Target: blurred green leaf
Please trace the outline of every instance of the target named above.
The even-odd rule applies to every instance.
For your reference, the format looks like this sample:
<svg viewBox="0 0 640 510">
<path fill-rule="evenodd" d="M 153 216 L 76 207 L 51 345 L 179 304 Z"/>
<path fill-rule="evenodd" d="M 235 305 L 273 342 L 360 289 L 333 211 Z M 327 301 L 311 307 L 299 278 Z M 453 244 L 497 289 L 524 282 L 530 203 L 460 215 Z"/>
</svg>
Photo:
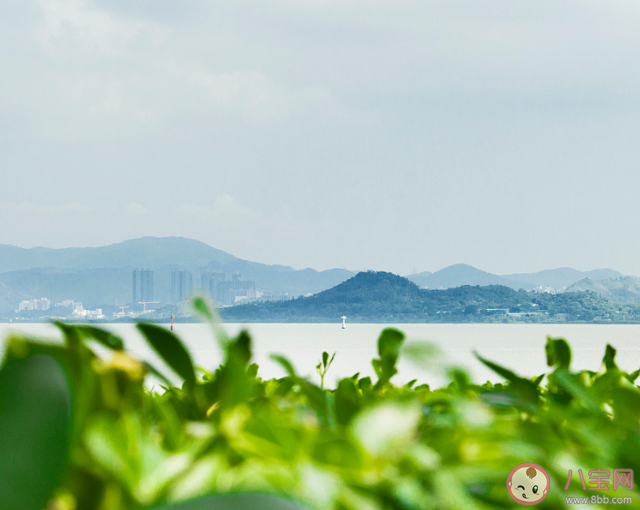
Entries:
<svg viewBox="0 0 640 510">
<path fill-rule="evenodd" d="M 422 412 L 419 404 L 413 401 L 399 402 L 388 401 L 379 404 L 371 408 L 365 409 L 355 417 L 350 426 L 353 435 L 368 453 L 375 456 L 393 453 L 397 454 L 405 447 L 409 445 L 417 433 L 417 429 Z"/>
<path fill-rule="evenodd" d="M 474 352 L 475 357 L 489 368 L 506 379 L 510 382 L 509 388 L 517 393 L 527 401 L 533 404 L 537 404 L 539 400 L 539 396 L 537 384 L 527 379 L 525 379 L 517 375 L 513 372 L 497 364 L 485 359 L 476 352 Z"/>
<path fill-rule="evenodd" d="M 302 392 L 307 398 L 310 406 L 316 412 L 318 417 L 325 426 L 332 426 L 335 420 L 334 416 L 328 402 L 328 396 L 324 390 L 304 380 L 299 380 L 300 388 Z"/>
<path fill-rule="evenodd" d="M 293 500 L 271 495 L 255 494 L 228 494 L 222 495 L 209 496 L 204 498 L 169 505 L 153 507 L 153 510 L 263 510 L 308 510 L 308 508 Z"/>
<path fill-rule="evenodd" d="M 608 343 L 605 350 L 605 354 L 603 358 L 603 363 L 607 371 L 612 370 L 617 370 L 618 368 L 615 362 L 616 349 L 609 344 Z"/>
<path fill-rule="evenodd" d="M 183 379 L 191 385 L 195 384 L 196 378 L 194 366 L 190 354 L 177 336 L 167 329 L 151 324 L 139 323 L 136 327 L 159 356 Z"/>
<path fill-rule="evenodd" d="M 119 337 L 110 332 L 93 326 L 85 325 L 77 325 L 76 328 L 85 339 L 95 339 L 104 346 L 110 349 L 118 351 L 124 350 L 124 341 Z"/>
<path fill-rule="evenodd" d="M 397 361 L 405 337 L 404 333 L 394 328 L 385 328 L 381 333 L 378 339 L 378 352 L 381 359 L 387 358 Z"/>
<path fill-rule="evenodd" d="M 42 510 L 62 477 L 67 459 L 71 430 L 71 393 L 65 374 L 59 363 L 51 356 L 36 354 L 21 360 L 13 361 L 3 366 L 0 372 L 0 509 L 5 510 Z"/>
<path fill-rule="evenodd" d="M 379 360 L 371 360 L 378 378 L 375 388 L 380 390 L 397 372 L 396 365 L 405 336 L 401 331 L 393 328 L 385 328 L 381 333 L 378 339 L 378 346 Z"/>
<path fill-rule="evenodd" d="M 348 424 L 352 418 L 360 409 L 360 399 L 358 389 L 352 379 L 347 378 L 339 381 L 335 394 L 336 419 L 339 424 L 344 425 Z"/>
<path fill-rule="evenodd" d="M 597 402 L 593 397 L 588 389 L 584 385 L 576 375 L 572 374 L 565 370 L 558 370 L 554 373 L 554 377 L 558 380 L 559 384 L 567 390 L 571 395 L 579 400 L 589 409 L 593 412 L 600 414 L 601 410 Z"/>
<path fill-rule="evenodd" d="M 297 377 L 295 370 L 291 362 L 285 357 L 281 355 L 273 354 L 269 357 L 280 365 L 290 377 Z"/>
<path fill-rule="evenodd" d="M 241 331 L 236 338 L 228 342 L 226 346 L 226 356 L 225 363 L 220 369 L 219 375 L 221 402 L 228 406 L 232 406 L 245 401 L 251 397 L 255 381 L 254 375 L 250 375 L 251 370 L 248 368 L 248 364 L 251 359 L 252 354 L 251 349 L 251 338 L 247 331 Z"/>
<path fill-rule="evenodd" d="M 571 351 L 569 346 L 565 339 L 547 337 L 547 342 L 545 347 L 547 359 L 547 364 L 549 367 L 564 368 L 569 368 L 571 361 Z"/>
<path fill-rule="evenodd" d="M 505 379 L 512 382 L 523 379 L 512 371 L 501 366 L 484 358 L 478 353 L 474 352 L 475 357 L 482 363 L 496 373 L 501 376 Z"/>
<path fill-rule="evenodd" d="M 203 317 L 210 322 L 218 321 L 216 317 L 212 311 L 211 308 L 204 298 L 198 296 L 193 299 L 192 303 L 194 309 Z"/>
<path fill-rule="evenodd" d="M 626 375 L 627 379 L 631 382 L 633 383 L 640 375 L 640 368 L 632 373 Z"/>
</svg>

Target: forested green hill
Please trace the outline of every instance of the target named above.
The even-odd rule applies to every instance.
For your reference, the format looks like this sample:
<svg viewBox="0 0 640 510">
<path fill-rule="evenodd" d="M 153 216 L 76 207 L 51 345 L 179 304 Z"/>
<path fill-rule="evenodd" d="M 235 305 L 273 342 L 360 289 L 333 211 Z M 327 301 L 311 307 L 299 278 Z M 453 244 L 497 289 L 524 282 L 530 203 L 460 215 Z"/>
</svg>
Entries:
<svg viewBox="0 0 640 510">
<path fill-rule="evenodd" d="M 222 309 L 223 319 L 228 322 L 338 322 L 343 314 L 352 322 L 485 322 L 518 321 L 541 322 L 631 322 L 640 321 L 640 308 L 636 305 L 620 305 L 612 303 L 593 292 L 577 292 L 557 294 L 537 293 L 522 290 L 518 291 L 502 286 L 466 286 L 443 290 L 425 290 L 404 278 L 387 272 L 362 272 L 333 288 L 310 297 L 275 303 L 254 303 Z"/>
</svg>

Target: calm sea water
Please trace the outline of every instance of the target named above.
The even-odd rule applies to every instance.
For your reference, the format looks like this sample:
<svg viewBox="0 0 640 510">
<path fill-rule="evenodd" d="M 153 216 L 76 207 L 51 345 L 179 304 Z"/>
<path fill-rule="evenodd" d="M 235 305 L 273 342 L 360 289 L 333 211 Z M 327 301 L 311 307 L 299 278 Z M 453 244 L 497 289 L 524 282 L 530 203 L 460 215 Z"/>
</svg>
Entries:
<svg viewBox="0 0 640 510">
<path fill-rule="evenodd" d="M 473 356 L 474 351 L 525 376 L 533 376 L 547 371 L 544 347 L 547 335 L 566 338 L 573 348 L 573 364 L 574 368 L 599 370 L 606 343 L 610 343 L 618 350 L 617 361 L 622 369 L 632 371 L 640 367 L 640 325 L 575 325 L 421 324 L 402 324 L 394 326 L 405 332 L 409 341 L 430 342 L 439 347 L 441 352 L 429 368 L 416 366 L 406 360 L 402 360 L 396 382 L 405 382 L 414 378 L 433 385 L 444 383 L 446 368 L 453 365 L 466 368 L 476 382 L 499 381 L 499 377 L 480 364 Z M 351 324 L 343 331 L 340 324 L 225 324 L 224 329 L 231 335 L 236 334 L 243 328 L 247 328 L 254 338 L 254 359 L 260 366 L 260 375 L 266 378 L 284 375 L 282 369 L 268 357 L 273 353 L 283 354 L 291 360 L 300 374 L 316 377 L 314 366 L 319 362 L 322 350 L 338 353 L 327 377 L 329 382 L 359 372 L 365 375 L 374 375 L 370 360 L 377 355 L 376 342 L 381 330 L 391 325 L 367 324 Z M 216 367 L 222 360 L 222 353 L 209 325 L 201 324 L 176 324 L 175 331 L 192 351 L 196 365 L 209 369 Z M 136 357 L 161 364 L 131 324 L 115 324 L 104 326 L 124 338 L 128 350 Z M 18 331 L 32 335 L 49 337 L 53 340 L 61 339 L 57 329 L 47 324 L 12 325 L 3 323 L 0 327 L 0 345 L 11 331 Z"/>
</svg>

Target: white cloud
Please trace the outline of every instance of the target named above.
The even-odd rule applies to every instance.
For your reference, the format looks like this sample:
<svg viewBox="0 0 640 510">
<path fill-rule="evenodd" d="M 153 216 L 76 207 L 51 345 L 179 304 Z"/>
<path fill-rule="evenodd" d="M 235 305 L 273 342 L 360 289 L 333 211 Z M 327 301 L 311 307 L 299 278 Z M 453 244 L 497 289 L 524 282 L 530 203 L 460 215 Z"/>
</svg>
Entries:
<svg viewBox="0 0 640 510">
<path fill-rule="evenodd" d="M 205 65 L 189 63 L 190 64 L 176 64 L 169 66 L 168 71 L 177 79 L 188 84 L 191 88 L 201 91 L 205 100 L 215 107 L 223 110 L 239 112 L 253 120 L 259 120 L 267 117 L 271 118 L 275 114 L 282 117 L 286 112 L 285 94 L 278 87 L 271 83 L 265 73 L 253 70 L 238 70 L 216 74 Z"/>
<path fill-rule="evenodd" d="M 41 203 L 36 203 L 29 201 L 23 201 L 21 202 L 8 202 L 0 203 L 0 209 L 12 213 L 22 213 L 46 216 L 58 214 L 78 213 L 85 214 L 92 212 L 94 209 L 80 202 L 71 202 L 55 205 L 49 205 Z"/>
<path fill-rule="evenodd" d="M 125 206 L 123 210 L 124 214 L 129 216 L 138 215 L 144 215 L 149 214 L 149 210 L 143 205 L 139 203 L 135 202 L 131 202 Z"/>
<path fill-rule="evenodd" d="M 254 228 L 264 223 L 264 219 L 252 210 L 237 203 L 235 199 L 228 195 L 223 195 L 216 198 L 212 205 L 204 204 L 181 204 L 177 209 L 176 213 L 188 219 L 188 221 L 195 221 L 214 229 Z"/>
<path fill-rule="evenodd" d="M 153 92 L 153 85 L 132 77 L 117 77 L 102 73 L 78 74 L 60 74 L 55 81 L 58 99 L 74 112 L 85 118 L 94 119 L 99 117 L 106 118 L 113 118 L 122 121 L 126 119 L 144 122 L 155 120 L 158 114 L 153 104 L 148 104 L 147 96 Z"/>
<path fill-rule="evenodd" d="M 93 8 L 86 0 L 42 0 L 38 3 L 42 9 L 42 24 L 37 28 L 36 37 L 43 43 L 45 48 L 50 55 L 64 55 L 70 53 L 75 55 L 94 56 L 115 56 L 122 53 L 128 44 L 138 37 L 143 37 L 155 43 L 159 42 L 166 38 L 167 30 L 151 23 L 128 20 L 118 18 L 112 14 Z"/>
</svg>

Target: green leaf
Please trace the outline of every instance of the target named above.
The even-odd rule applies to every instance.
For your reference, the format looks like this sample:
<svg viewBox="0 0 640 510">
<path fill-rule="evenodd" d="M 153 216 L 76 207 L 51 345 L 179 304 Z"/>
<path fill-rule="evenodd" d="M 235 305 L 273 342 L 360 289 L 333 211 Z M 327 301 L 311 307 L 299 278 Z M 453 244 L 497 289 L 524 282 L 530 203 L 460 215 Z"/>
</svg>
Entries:
<svg viewBox="0 0 640 510">
<path fill-rule="evenodd" d="M 348 378 L 339 381 L 335 394 L 336 421 L 342 425 L 347 425 L 351 419 L 360 409 L 360 401 L 358 389 L 352 379 Z"/>
<path fill-rule="evenodd" d="M 482 399 L 494 407 L 514 407 L 523 409 L 530 412 L 535 409 L 530 403 L 517 393 L 510 391 L 494 391 L 488 392 L 479 395 Z"/>
<path fill-rule="evenodd" d="M 227 358 L 226 362 L 229 363 L 232 359 L 241 366 L 246 366 L 251 359 L 252 354 L 251 349 L 251 338 L 249 334 L 246 330 L 242 330 L 235 339 L 227 344 Z"/>
<path fill-rule="evenodd" d="M 123 339 L 110 332 L 93 326 L 83 325 L 75 326 L 85 339 L 95 339 L 104 346 L 110 349 L 118 351 L 124 350 L 124 344 Z"/>
<path fill-rule="evenodd" d="M 405 336 L 402 332 L 394 328 L 385 328 L 381 333 L 378 340 L 378 351 L 379 355 L 382 360 L 386 358 L 391 359 L 395 362 L 398 358 Z"/>
<path fill-rule="evenodd" d="M 539 403 L 539 397 L 537 384 L 527 379 L 522 378 L 513 372 L 497 364 L 485 359 L 476 352 L 474 352 L 475 357 L 489 368 L 510 382 L 509 389 L 517 393 L 529 402 L 535 404 Z"/>
<path fill-rule="evenodd" d="M 255 384 L 255 376 L 249 374 L 248 364 L 251 359 L 251 336 L 245 331 L 241 331 L 237 337 L 226 345 L 227 350 L 225 363 L 220 369 L 219 379 L 220 385 L 221 399 L 226 405 L 233 406 L 250 398 Z"/>
<path fill-rule="evenodd" d="M 539 387 L 541 383 L 545 376 L 545 374 L 541 374 L 533 379 L 533 384 L 537 387 Z"/>
<path fill-rule="evenodd" d="M 145 368 L 147 372 L 153 375 L 161 381 L 167 386 L 173 386 L 172 382 L 161 372 L 154 367 L 154 366 L 147 362 L 141 362 Z"/>
<path fill-rule="evenodd" d="M 609 344 L 607 344 L 604 357 L 603 358 L 603 363 L 605 366 L 607 371 L 612 370 L 617 370 L 618 368 L 615 362 L 616 349 Z"/>
<path fill-rule="evenodd" d="M 474 351 L 475 357 L 482 363 L 496 373 L 501 376 L 505 379 L 511 382 L 521 380 L 522 378 L 510 370 L 503 367 L 484 358 Z"/>
<path fill-rule="evenodd" d="M 301 392 L 306 396 L 310 406 L 317 413 L 318 417 L 325 426 L 333 424 L 334 420 L 334 416 L 330 411 L 327 393 L 319 387 L 304 380 L 299 380 Z"/>
<path fill-rule="evenodd" d="M 401 331 L 393 328 L 387 328 L 382 331 L 378 341 L 378 346 L 379 360 L 372 360 L 373 367 L 378 376 L 378 380 L 376 384 L 376 389 L 382 388 L 397 372 L 396 365 L 405 336 Z"/>
<path fill-rule="evenodd" d="M 602 413 L 597 402 L 586 387 L 582 383 L 576 375 L 572 374 L 565 370 L 557 370 L 553 375 L 561 386 L 574 397 L 580 400 L 585 407 L 598 414 Z"/>
<path fill-rule="evenodd" d="M 70 350 L 75 351 L 80 347 L 81 343 L 80 334 L 76 326 L 70 325 L 65 324 L 61 322 L 55 321 L 53 324 L 62 332 L 66 343 Z"/>
<path fill-rule="evenodd" d="M 547 358 L 547 364 L 549 367 L 564 368 L 568 369 L 571 362 L 571 350 L 566 340 L 559 338 L 555 339 L 547 336 L 547 341 L 545 349 Z"/>
<path fill-rule="evenodd" d="M 193 306 L 196 311 L 207 320 L 210 322 L 214 322 L 218 320 L 217 319 L 209 305 L 204 298 L 200 297 L 195 297 L 193 300 Z"/>
<path fill-rule="evenodd" d="M 626 374 L 627 379 L 631 382 L 633 383 L 640 375 L 640 369 L 637 370 L 629 374 Z"/>
<path fill-rule="evenodd" d="M 260 510 L 308 510 L 308 507 L 304 506 L 296 501 L 272 495 L 254 494 L 229 494 L 225 495 L 217 495 L 170 505 L 153 507 L 153 510 L 249 510 L 253 509 Z"/>
<path fill-rule="evenodd" d="M 11 362 L 4 366 L 0 372 L 0 505 L 3 510 L 42 510 L 60 481 L 67 460 L 71 429 L 71 394 L 65 374 L 59 363 L 51 356 L 36 354 L 25 359 Z"/>
<path fill-rule="evenodd" d="M 449 376 L 456 384 L 460 391 L 466 390 L 470 383 L 469 376 L 464 369 L 457 367 L 453 367 L 448 372 Z"/>
<path fill-rule="evenodd" d="M 253 363 L 248 367 L 247 371 L 247 375 L 250 377 L 255 378 L 258 376 L 259 366 L 257 363 Z"/>
<path fill-rule="evenodd" d="M 191 385 L 195 384 L 196 378 L 194 366 L 190 355 L 178 337 L 170 331 L 164 328 L 151 324 L 139 323 L 136 327 L 159 356 L 183 379 Z"/>
<path fill-rule="evenodd" d="M 291 362 L 285 357 L 281 355 L 273 354 L 269 357 L 280 365 L 290 377 L 297 378 L 295 370 Z"/>
<path fill-rule="evenodd" d="M 416 436 L 422 413 L 421 405 L 415 401 L 386 401 L 365 409 L 354 418 L 349 426 L 353 435 L 364 448 L 371 454 L 375 456 L 401 451 L 403 447 L 408 447 Z"/>
<path fill-rule="evenodd" d="M 358 387 L 361 391 L 366 392 L 368 392 L 372 387 L 372 382 L 371 378 L 367 376 L 363 378 L 358 381 Z"/>
</svg>

